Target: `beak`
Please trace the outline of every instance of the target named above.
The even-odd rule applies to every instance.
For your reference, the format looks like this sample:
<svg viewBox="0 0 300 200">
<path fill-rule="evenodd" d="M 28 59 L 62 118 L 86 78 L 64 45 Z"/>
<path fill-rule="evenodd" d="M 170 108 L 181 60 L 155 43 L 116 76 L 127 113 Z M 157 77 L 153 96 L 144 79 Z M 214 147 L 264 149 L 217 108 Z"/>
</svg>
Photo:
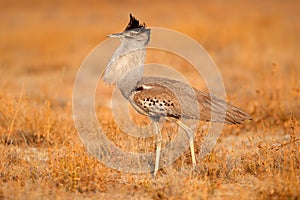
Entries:
<svg viewBox="0 0 300 200">
<path fill-rule="evenodd" d="M 120 38 L 122 35 L 122 33 L 114 33 L 116 34 L 111 34 L 107 35 L 107 37 L 112 38 Z"/>
</svg>

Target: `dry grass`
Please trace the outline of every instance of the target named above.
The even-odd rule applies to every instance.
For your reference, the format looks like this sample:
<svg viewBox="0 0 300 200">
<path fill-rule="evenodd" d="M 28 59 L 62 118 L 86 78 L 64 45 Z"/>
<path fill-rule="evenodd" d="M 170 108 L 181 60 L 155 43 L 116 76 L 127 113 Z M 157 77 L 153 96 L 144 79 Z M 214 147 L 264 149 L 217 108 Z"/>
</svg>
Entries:
<svg viewBox="0 0 300 200">
<path fill-rule="evenodd" d="M 90 1 L 82 5 L 73 1 L 66 1 L 59 3 L 32 1 L 23 2 L 17 1 L 0 1 L 0 87 L 0 199 L 71 199 L 76 198 L 97 199 L 101 198 L 120 199 L 128 198 L 137 199 L 230 199 L 234 198 L 249 199 L 300 199 L 300 135 L 299 128 L 300 84 L 299 79 L 300 27 L 299 14 L 300 2 L 291 0 L 283 2 L 275 1 L 217 1 L 136 3 L 125 1 L 112 3 L 96 1 Z M 251 114 L 255 119 L 240 126 L 226 126 L 213 151 L 203 159 L 197 159 L 198 169 L 192 173 L 190 155 L 188 152 L 170 166 L 160 171 L 157 178 L 153 179 L 150 174 L 127 174 L 110 169 L 94 158 L 87 154 L 78 136 L 72 117 L 72 89 L 76 71 L 84 58 L 94 46 L 105 39 L 106 34 L 122 30 L 127 22 L 127 14 L 131 11 L 139 18 L 147 22 L 151 26 L 172 28 L 187 34 L 201 43 L 212 56 L 222 73 L 229 100 Z M 104 113 L 105 118 L 101 123 L 109 132 L 108 137 L 126 150 L 152 151 L 154 147 L 153 138 L 142 140 L 129 137 L 117 128 L 108 109 L 99 105 L 99 112 Z M 186 70 L 185 64 L 169 59 L 167 64 L 176 65 L 197 87 L 197 80 L 190 71 Z M 169 135 L 176 127 L 170 125 L 164 131 L 164 144 L 167 142 Z M 196 138 L 196 147 L 200 147 L 201 137 L 205 131 L 199 129 Z M 147 123 L 147 119 L 134 114 L 134 120 L 141 124 Z M 108 99 L 110 93 L 108 87 L 105 92 Z"/>
</svg>

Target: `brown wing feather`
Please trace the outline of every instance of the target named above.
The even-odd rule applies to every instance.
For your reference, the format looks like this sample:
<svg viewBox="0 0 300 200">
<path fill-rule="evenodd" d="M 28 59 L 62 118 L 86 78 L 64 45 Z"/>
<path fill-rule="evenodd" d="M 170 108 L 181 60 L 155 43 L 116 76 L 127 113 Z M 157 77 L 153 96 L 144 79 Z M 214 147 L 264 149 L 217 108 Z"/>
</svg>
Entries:
<svg viewBox="0 0 300 200">
<path fill-rule="evenodd" d="M 252 118 L 247 113 L 217 97 L 208 94 L 194 88 L 185 83 L 166 78 L 156 77 L 143 77 L 141 81 L 137 85 L 137 89 L 132 94 L 132 105 L 141 113 L 146 115 L 159 117 L 164 116 L 179 118 L 195 119 L 207 121 L 223 122 L 230 124 L 238 124 L 246 120 Z M 166 109 L 162 110 L 156 109 L 151 109 L 152 107 L 146 106 L 140 101 L 151 97 L 155 97 L 160 102 L 166 101 L 167 103 Z"/>
<path fill-rule="evenodd" d="M 177 109 L 181 107 L 175 95 L 168 88 L 158 84 L 154 83 L 148 83 L 138 87 L 136 89 L 132 94 L 130 98 L 131 102 L 136 109 L 142 114 L 155 117 L 167 117 L 165 116 L 179 118 L 180 116 L 180 111 Z"/>
</svg>

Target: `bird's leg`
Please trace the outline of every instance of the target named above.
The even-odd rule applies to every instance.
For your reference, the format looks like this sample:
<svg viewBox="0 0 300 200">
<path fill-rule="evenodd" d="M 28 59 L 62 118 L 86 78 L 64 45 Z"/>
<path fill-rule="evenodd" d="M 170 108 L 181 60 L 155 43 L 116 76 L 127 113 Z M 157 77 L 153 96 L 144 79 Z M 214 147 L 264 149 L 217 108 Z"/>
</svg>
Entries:
<svg viewBox="0 0 300 200">
<path fill-rule="evenodd" d="M 157 173 L 159 166 L 160 154 L 161 148 L 162 136 L 159 128 L 159 124 L 158 120 L 153 120 L 154 129 L 156 136 L 156 157 L 155 162 L 154 175 L 153 173 L 154 177 L 155 177 Z"/>
<path fill-rule="evenodd" d="M 196 163 L 194 149 L 194 135 L 192 130 L 182 122 L 179 120 L 177 120 L 176 123 L 186 132 L 189 139 L 189 144 L 191 153 L 193 168 L 194 170 L 196 167 Z"/>
</svg>

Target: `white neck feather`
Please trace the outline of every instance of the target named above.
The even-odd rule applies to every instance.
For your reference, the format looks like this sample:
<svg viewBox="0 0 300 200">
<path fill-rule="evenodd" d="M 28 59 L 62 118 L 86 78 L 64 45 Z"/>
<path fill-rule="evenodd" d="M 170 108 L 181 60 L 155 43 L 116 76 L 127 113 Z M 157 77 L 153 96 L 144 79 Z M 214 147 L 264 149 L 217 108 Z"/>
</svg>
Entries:
<svg viewBox="0 0 300 200">
<path fill-rule="evenodd" d="M 141 80 L 143 73 L 145 58 L 146 54 L 146 50 L 144 45 L 134 45 L 130 44 L 126 41 L 122 41 L 121 45 L 119 47 L 115 52 L 112 57 L 107 66 L 103 78 L 104 82 L 108 84 L 116 84 L 122 93 L 124 97 L 128 99 L 130 94 L 135 87 L 137 83 Z"/>
</svg>

